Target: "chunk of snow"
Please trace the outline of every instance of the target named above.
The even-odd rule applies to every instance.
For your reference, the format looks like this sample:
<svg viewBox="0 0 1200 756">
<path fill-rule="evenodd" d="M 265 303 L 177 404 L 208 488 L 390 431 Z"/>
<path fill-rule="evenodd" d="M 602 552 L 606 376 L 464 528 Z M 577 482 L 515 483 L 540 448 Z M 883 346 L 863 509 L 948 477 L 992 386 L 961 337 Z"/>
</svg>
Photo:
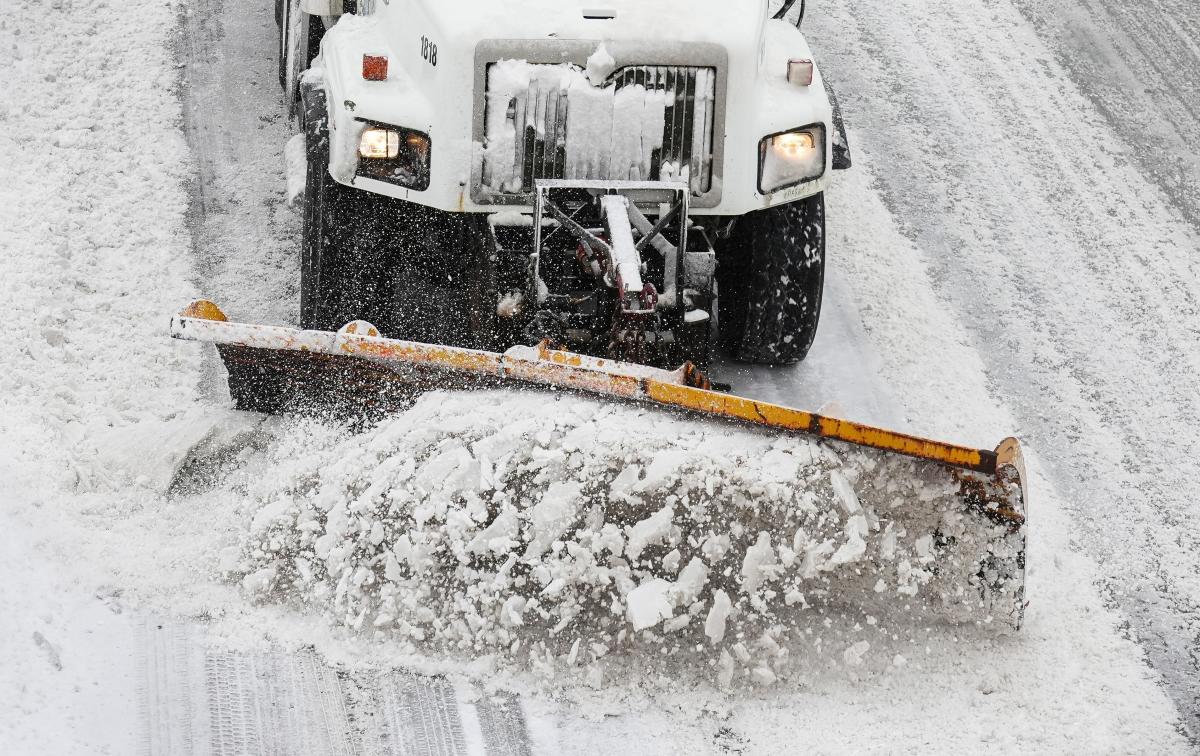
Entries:
<svg viewBox="0 0 1200 756">
<path fill-rule="evenodd" d="M 832 556 L 829 561 L 831 565 L 838 566 L 859 561 L 866 554 L 866 544 L 864 537 L 867 533 L 867 525 L 865 517 L 861 515 L 855 515 L 848 520 L 845 529 L 846 541 Z"/>
<path fill-rule="evenodd" d="M 777 677 L 773 671 L 767 665 L 763 665 L 754 668 L 751 672 L 751 679 L 756 683 L 760 685 L 771 685 L 777 681 Z"/>
<path fill-rule="evenodd" d="M 497 305 L 497 315 L 502 318 L 507 319 L 511 319 L 516 317 L 520 314 L 522 305 L 524 301 L 524 297 L 523 293 L 516 291 L 512 291 L 505 294 L 500 300 Z"/>
<path fill-rule="evenodd" d="M 654 626 L 674 615 L 674 606 L 670 596 L 672 585 L 666 580 L 655 578 L 640 585 L 629 593 L 626 598 L 627 606 L 627 617 L 637 632 Z"/>
<path fill-rule="evenodd" d="M 852 516 L 860 512 L 862 507 L 858 496 L 850 482 L 840 470 L 832 470 L 829 475 L 831 484 L 838 501 L 848 515 Z"/>
<path fill-rule="evenodd" d="M 683 450 L 667 450 L 655 456 L 654 460 L 646 467 L 644 478 L 635 485 L 634 490 L 639 491 L 655 490 L 665 488 L 678 476 L 680 469 L 691 460 L 693 456 L 690 452 Z"/>
<path fill-rule="evenodd" d="M 523 556 L 525 560 L 533 560 L 539 557 L 572 526 L 578 517 L 581 488 L 577 482 L 560 482 L 551 484 L 531 512 L 531 537 L 530 542 Z"/>
<path fill-rule="evenodd" d="M 533 224 L 533 216 L 528 214 L 517 211 L 504 211 L 488 215 L 488 223 L 494 227 L 525 227 L 532 228 Z"/>
<path fill-rule="evenodd" d="M 678 605 L 689 605 L 698 599 L 708 580 L 709 572 L 707 565 L 700 558 L 692 558 L 680 573 L 674 585 L 674 595 Z"/>
<path fill-rule="evenodd" d="M 673 633 L 683 629 L 689 625 L 692 619 L 690 614 L 684 613 L 666 621 L 663 625 L 663 633 Z"/>
<path fill-rule="evenodd" d="M 499 554 L 508 553 L 515 545 L 520 526 L 518 514 L 514 508 L 506 506 L 500 512 L 489 526 L 478 533 L 468 545 L 468 550 L 475 554 L 483 554 L 490 551 Z"/>
<path fill-rule="evenodd" d="M 849 666 L 861 666 L 865 655 L 870 650 L 870 643 L 867 641 L 859 641 L 845 650 L 843 654 L 843 660 Z"/>
<path fill-rule="evenodd" d="M 586 75 L 591 84 L 598 87 L 603 85 L 616 68 L 616 60 L 608 51 L 602 42 L 586 61 Z"/>
<path fill-rule="evenodd" d="M 626 465 L 618 474 L 609 486 L 610 495 L 615 496 L 624 496 L 632 492 L 641 477 L 641 468 L 637 465 Z"/>
<path fill-rule="evenodd" d="M 637 560 L 646 547 L 660 543 L 666 538 L 670 531 L 674 515 L 673 509 L 668 506 L 632 526 L 627 529 L 628 539 L 625 550 L 629 560 Z"/>
<path fill-rule="evenodd" d="M 714 644 L 722 641 L 725 635 L 727 620 L 731 612 L 732 606 L 731 602 L 725 591 L 718 589 L 713 592 L 713 602 L 705 622 L 705 635 Z"/>
<path fill-rule="evenodd" d="M 768 571 L 777 564 L 776 555 L 769 534 L 765 531 L 759 533 L 757 540 L 747 551 L 741 568 L 742 584 L 742 591 L 749 594 L 756 593 L 762 584 L 769 576 Z"/>
<path fill-rule="evenodd" d="M 932 560 L 933 556 L 933 538 L 930 534 L 917 539 L 914 543 L 914 549 L 920 560 L 924 562 Z"/>
<path fill-rule="evenodd" d="M 731 543 L 730 538 L 726 534 L 710 536 L 705 540 L 701 548 L 701 552 L 709 564 L 715 564 L 721 561 L 728 552 L 731 547 Z"/>
<path fill-rule="evenodd" d="M 661 563 L 663 569 L 669 572 L 674 572 L 678 570 L 679 563 L 681 559 L 681 555 L 678 549 L 674 549 L 662 558 Z"/>
<path fill-rule="evenodd" d="M 517 596 L 513 596 L 506 600 L 501 609 L 501 614 L 500 618 L 502 626 L 509 627 L 516 627 L 524 624 L 523 613 L 528 602 L 523 597 Z"/>
<path fill-rule="evenodd" d="M 880 555 L 882 559 L 889 561 L 895 558 L 897 534 L 893 522 L 888 522 L 884 529 L 880 545 Z"/>
<path fill-rule="evenodd" d="M 792 606 L 798 603 L 806 605 L 804 594 L 798 590 L 792 589 L 785 594 L 785 605 Z"/>
</svg>

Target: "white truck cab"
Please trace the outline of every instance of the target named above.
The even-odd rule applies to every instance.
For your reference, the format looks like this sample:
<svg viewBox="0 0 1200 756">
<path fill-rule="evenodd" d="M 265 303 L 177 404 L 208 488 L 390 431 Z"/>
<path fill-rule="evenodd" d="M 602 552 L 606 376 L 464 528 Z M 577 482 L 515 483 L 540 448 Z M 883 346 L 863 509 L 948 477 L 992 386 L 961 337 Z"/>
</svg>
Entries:
<svg viewBox="0 0 1200 756">
<path fill-rule="evenodd" d="M 638 330 L 636 351 L 680 343 L 680 329 L 650 323 L 668 310 L 712 333 L 718 317 L 713 271 L 718 253 L 728 248 L 726 271 L 741 270 L 722 284 L 725 342 L 734 355 L 751 361 L 788 362 L 804 357 L 815 333 L 824 265 L 824 193 L 834 169 L 849 166 L 844 129 L 798 22 L 786 19 L 794 0 L 772 17 L 766 0 L 526 0 L 501 4 L 486 0 L 280 0 L 281 80 L 306 125 L 310 172 L 305 271 L 313 270 L 310 303 L 331 298 L 320 281 L 337 278 L 323 268 L 334 255 L 326 229 L 348 223 L 363 225 L 361 208 L 349 212 L 346 197 L 367 195 L 399 201 L 395 211 L 422 209 L 440 227 L 479 223 L 486 259 L 515 255 L 532 277 L 492 270 L 500 312 L 530 322 L 562 321 L 543 335 L 561 338 L 586 351 L 616 354 L 626 331 Z M 570 243 L 562 254 L 592 255 L 597 280 L 616 290 L 611 306 L 596 306 L 589 325 L 543 304 L 582 296 L 578 281 L 547 280 L 552 251 L 528 247 L 547 239 Z M 751 283 L 755 269 L 781 254 L 791 288 Z M 596 200 L 588 211 L 554 198 L 585 190 Z M 614 244 L 613 223 L 631 228 L 633 250 Z M 625 195 L 629 214 L 600 199 L 602 193 Z M 708 354 L 671 346 L 665 359 Z M 644 272 L 617 285 L 611 270 Z M 657 249 L 663 264 L 641 258 L 647 248 Z M 631 311 L 656 313 L 635 326 Z M 753 293 L 756 285 L 767 286 L 768 305 Z M 720 238 L 713 248 L 700 219 Z M 510 239 L 522 227 L 530 228 L 523 243 Z M 319 304 L 301 319 L 316 323 Z M 329 317 L 354 314 L 339 304 Z M 706 240 L 694 251 L 693 228 Z M 787 301 L 807 303 L 790 313 Z"/>
</svg>

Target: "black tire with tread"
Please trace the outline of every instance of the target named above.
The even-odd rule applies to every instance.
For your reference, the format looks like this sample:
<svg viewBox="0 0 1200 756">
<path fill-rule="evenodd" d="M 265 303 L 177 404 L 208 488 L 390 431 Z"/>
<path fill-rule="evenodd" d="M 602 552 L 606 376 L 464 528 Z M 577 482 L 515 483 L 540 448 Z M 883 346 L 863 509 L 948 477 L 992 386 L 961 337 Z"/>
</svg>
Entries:
<svg viewBox="0 0 1200 756">
<path fill-rule="evenodd" d="M 335 181 L 328 173 L 329 149 L 324 92 L 317 87 L 302 87 L 303 122 L 306 140 L 307 171 L 303 213 L 300 320 L 302 329 L 336 330 L 351 320 L 364 319 L 382 327 L 382 318 L 390 314 L 380 307 L 388 287 L 385 262 L 388 252 L 376 199 L 383 199 L 347 188 Z"/>
<path fill-rule="evenodd" d="M 821 308 L 825 265 L 825 222 L 823 193 L 803 200 L 754 212 L 737 220 L 729 237 L 718 244 L 719 321 L 722 346 L 731 357 L 743 362 L 762 364 L 789 364 L 801 361 L 806 357 L 816 335 Z"/>
<path fill-rule="evenodd" d="M 494 332 L 495 300 L 491 258 L 487 252 L 485 216 L 448 213 L 344 186 L 328 174 L 329 144 L 324 91 L 312 86 L 301 86 L 306 143 L 307 171 L 302 240 L 300 327 L 317 330 L 336 330 L 352 320 L 368 320 L 388 336 L 416 341 L 474 347 L 486 345 Z"/>
</svg>

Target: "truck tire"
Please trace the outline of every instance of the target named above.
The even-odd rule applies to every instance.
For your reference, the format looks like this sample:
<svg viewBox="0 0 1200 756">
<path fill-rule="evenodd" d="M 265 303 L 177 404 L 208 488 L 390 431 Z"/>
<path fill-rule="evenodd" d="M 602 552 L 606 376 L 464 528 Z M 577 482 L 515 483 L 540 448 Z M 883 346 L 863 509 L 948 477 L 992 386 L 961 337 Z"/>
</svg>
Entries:
<svg viewBox="0 0 1200 756">
<path fill-rule="evenodd" d="M 397 304 L 394 299 L 396 270 L 393 261 L 400 256 L 392 224 L 403 223 L 402 208 L 403 202 L 342 186 L 329 176 L 327 159 L 318 159 L 309 165 L 312 202 L 306 196 L 301 271 L 301 328 L 334 331 L 354 320 L 367 320 L 387 335 L 397 332 Z"/>
<path fill-rule="evenodd" d="M 391 324 L 391 282 L 387 262 L 396 252 L 390 225 L 395 222 L 395 214 L 389 206 L 399 202 L 342 186 L 329 175 L 329 144 L 324 91 L 316 87 L 306 86 L 302 88 L 303 124 L 305 129 L 307 168 L 301 248 L 300 322 L 303 329 L 335 330 L 355 319 L 368 320 L 382 329 Z"/>
<path fill-rule="evenodd" d="M 727 354 L 738 361 L 761 364 L 789 364 L 801 361 L 806 357 L 816 335 L 821 308 L 825 266 L 824 199 L 822 193 L 803 200 L 754 212 L 737 220 L 728 238 L 718 245 L 719 321 L 721 343 Z"/>
<path fill-rule="evenodd" d="M 368 320 L 386 336 L 427 343 L 480 347 L 494 331 L 495 297 L 490 279 L 491 264 L 485 241 L 486 216 L 444 212 L 341 185 L 328 174 L 329 146 L 325 92 L 313 85 L 301 87 L 307 158 L 307 173 L 303 212 L 300 300 L 300 327 L 317 330 L 336 330 L 354 319 Z"/>
</svg>

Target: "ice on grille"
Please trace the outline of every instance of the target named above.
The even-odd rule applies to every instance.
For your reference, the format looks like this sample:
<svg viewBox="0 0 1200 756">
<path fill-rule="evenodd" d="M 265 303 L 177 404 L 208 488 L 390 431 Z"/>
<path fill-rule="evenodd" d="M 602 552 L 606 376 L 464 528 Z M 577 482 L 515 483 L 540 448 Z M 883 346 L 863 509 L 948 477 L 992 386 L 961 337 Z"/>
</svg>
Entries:
<svg viewBox="0 0 1200 756">
<path fill-rule="evenodd" d="M 715 79 L 710 68 L 689 69 L 687 73 L 658 73 L 656 67 L 638 67 L 640 79 L 596 81 L 600 72 L 612 70 L 610 57 L 597 62 L 595 54 L 586 69 L 570 64 L 535 64 L 520 60 L 502 60 L 487 67 L 486 141 L 483 150 L 483 185 L 488 191 L 510 194 L 531 191 L 530 174 L 535 178 L 690 181 L 695 174 L 694 190 L 705 192 L 709 170 Z M 669 114 L 672 120 L 673 144 L 665 150 Z M 679 114 L 675 113 L 679 96 L 688 101 Z"/>
</svg>

